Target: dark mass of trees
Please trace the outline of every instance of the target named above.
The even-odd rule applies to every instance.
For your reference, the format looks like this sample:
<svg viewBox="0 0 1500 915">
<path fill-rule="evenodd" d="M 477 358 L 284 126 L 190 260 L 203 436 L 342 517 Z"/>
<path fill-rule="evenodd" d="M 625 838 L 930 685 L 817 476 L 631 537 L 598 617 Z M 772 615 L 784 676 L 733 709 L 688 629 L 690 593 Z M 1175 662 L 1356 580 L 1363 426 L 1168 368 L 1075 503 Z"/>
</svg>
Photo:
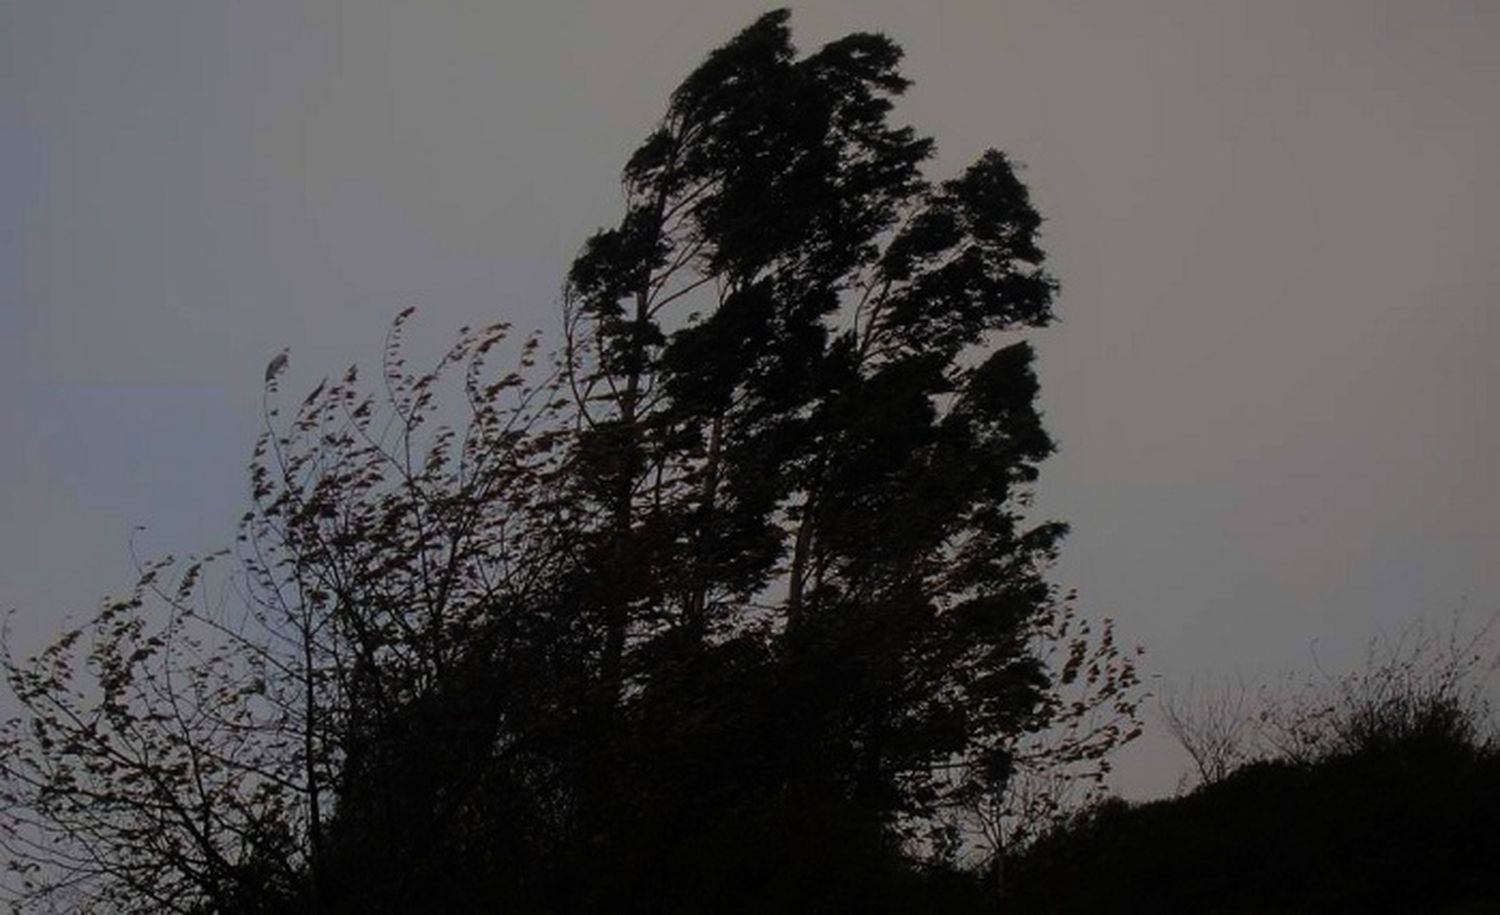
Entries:
<svg viewBox="0 0 1500 915">
<path fill-rule="evenodd" d="M 467 332 L 431 372 L 408 368 L 398 320 L 373 387 L 352 370 L 283 411 L 277 389 L 285 358 L 267 370 L 267 424 L 251 464 L 253 502 L 235 548 L 205 561 L 147 563 L 136 589 L 32 659 L 5 661 L 21 714 L 0 732 L 1 826 L 13 891 L 23 908 L 111 912 L 957 911 L 994 895 L 985 866 L 1099 782 L 1110 750 L 1137 733 L 1135 671 L 1106 628 L 1089 630 L 1044 576 L 1065 528 L 1024 520 L 1027 491 L 1053 445 L 1041 425 L 1027 331 L 1048 325 L 1055 288 L 1037 241 L 1040 220 L 1010 160 L 995 151 L 940 183 L 922 176 L 932 141 L 890 122 L 900 51 L 883 36 L 856 33 L 799 57 L 780 11 L 765 16 L 707 58 L 672 95 L 665 117 L 625 165 L 623 217 L 588 240 L 565 281 L 565 334 L 555 357 L 497 327 Z M 500 353 L 520 361 L 514 372 L 491 370 Z"/>
</svg>

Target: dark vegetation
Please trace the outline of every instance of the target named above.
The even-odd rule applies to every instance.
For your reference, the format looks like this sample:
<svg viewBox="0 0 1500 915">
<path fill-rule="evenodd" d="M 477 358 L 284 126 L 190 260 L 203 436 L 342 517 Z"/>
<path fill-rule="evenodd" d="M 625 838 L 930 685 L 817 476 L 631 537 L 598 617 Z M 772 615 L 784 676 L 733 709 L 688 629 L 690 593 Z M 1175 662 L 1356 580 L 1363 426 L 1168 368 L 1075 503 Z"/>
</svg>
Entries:
<svg viewBox="0 0 1500 915">
<path fill-rule="evenodd" d="M 1015 911 L 1071 913 L 1103 910 L 1181 912 L 1492 912 L 1500 897 L 1495 884 L 1495 863 L 1500 857 L 1500 754 L 1447 740 L 1412 738 L 1385 749 L 1342 754 L 1311 766 L 1283 760 L 1256 762 L 1188 796 L 1132 807 L 1118 802 L 1102 805 L 1038 846 L 1012 868 L 1011 901 Z"/>
<path fill-rule="evenodd" d="M 430 372 L 409 368 L 398 317 L 373 387 L 353 369 L 282 411 L 283 355 L 266 372 L 266 425 L 250 465 L 252 503 L 234 548 L 200 560 L 146 562 L 135 588 L 33 658 L 2 660 L 20 714 L 0 728 L 0 822 L 9 897 L 20 911 L 223 913 L 588 912 L 1411 911 L 1495 902 L 1500 763 L 1458 666 L 1386 665 L 1319 695 L 1290 697 L 1247 720 L 1240 702 L 1169 713 L 1205 784 L 1190 796 L 1138 807 L 1100 800 L 1110 752 L 1139 733 L 1137 675 L 1106 625 L 1090 629 L 1045 577 L 1065 528 L 1026 520 L 1029 489 L 1053 446 L 1041 424 L 1027 333 L 1050 323 L 1056 284 L 1043 266 L 1038 217 L 1008 157 L 993 151 L 945 182 L 923 177 L 932 142 L 890 122 L 900 51 L 884 37 L 856 33 L 799 58 L 781 12 L 765 15 L 691 73 L 624 170 L 625 214 L 586 243 L 563 286 L 564 333 L 554 355 L 497 327 L 466 331 Z"/>
<path fill-rule="evenodd" d="M 1350 675 L 1322 678 L 1293 690 L 1249 692 L 1231 683 L 1199 691 L 1195 701 L 1172 701 L 1165 717 L 1196 763 L 1202 783 L 1187 796 L 1137 805 L 1112 800 L 1081 812 L 1011 862 L 1006 896 L 1014 911 L 1048 913 L 1127 911 L 1256 913 L 1372 912 L 1491 912 L 1500 907 L 1495 863 L 1500 860 L 1500 749 L 1486 692 L 1496 660 L 1483 637 L 1442 641 L 1416 627 L 1393 641 L 1376 643 L 1366 668 Z"/>
<path fill-rule="evenodd" d="M 0 731 L 1 829 L 17 905 L 30 911 L 175 912 L 959 911 L 994 896 L 984 866 L 1098 788 L 1110 750 L 1137 733 L 1135 673 L 1106 628 L 1089 630 L 1043 576 L 1065 529 L 1024 520 L 1028 489 L 1053 445 L 1041 426 L 1026 331 L 1049 324 L 1055 283 L 1042 267 L 1038 217 L 1008 158 L 994 151 L 940 184 L 922 177 L 932 142 L 889 122 L 899 50 L 880 35 L 854 34 L 799 58 L 781 12 L 768 14 L 711 56 L 674 92 L 664 118 L 624 168 L 625 215 L 586 243 L 564 285 L 565 335 L 554 359 L 497 327 L 467 332 L 431 372 L 409 369 L 397 320 L 373 395 L 354 369 L 281 411 L 282 356 L 267 369 L 267 424 L 251 463 L 252 502 L 235 548 L 202 561 L 145 563 L 137 587 L 31 660 L 4 661 L 21 714 Z M 488 368 L 502 352 L 520 361 L 514 373 Z"/>
</svg>

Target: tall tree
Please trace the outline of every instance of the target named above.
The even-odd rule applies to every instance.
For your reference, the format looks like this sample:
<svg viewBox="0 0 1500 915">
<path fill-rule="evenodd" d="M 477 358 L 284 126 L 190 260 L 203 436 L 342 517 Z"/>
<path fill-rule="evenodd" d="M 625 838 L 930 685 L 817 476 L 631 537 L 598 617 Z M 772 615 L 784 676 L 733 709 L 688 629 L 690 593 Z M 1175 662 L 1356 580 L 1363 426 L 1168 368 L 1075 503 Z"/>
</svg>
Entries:
<svg viewBox="0 0 1500 915">
<path fill-rule="evenodd" d="M 881 35 L 854 34 L 799 57 L 782 12 L 773 12 L 716 51 L 674 92 L 665 117 L 625 166 L 626 213 L 586 243 L 565 283 L 565 336 L 553 377 L 537 379 L 530 342 L 518 372 L 492 376 L 482 362 L 504 332 L 467 333 L 432 373 L 406 370 L 395 325 L 380 399 L 361 394 L 355 374 L 310 394 L 284 427 L 269 408 L 239 554 L 244 608 L 227 613 L 196 606 L 197 566 L 173 589 L 153 566 L 135 593 L 31 663 L 6 662 L 26 714 L 0 735 L 10 811 L 3 831 L 38 901 L 77 891 L 106 911 L 408 911 L 420 907 L 557 911 L 807 908 L 907 910 L 933 901 L 916 863 L 952 863 L 1005 819 L 1053 808 L 1010 803 L 1025 774 L 1101 776 L 1109 750 L 1132 735 L 1134 669 L 1109 638 L 1074 629 L 1070 609 L 1043 577 L 1064 527 L 1024 519 L 1028 490 L 1052 447 L 1035 406 L 1037 383 L 1022 332 L 1048 324 L 1056 285 L 1042 266 L 1038 217 L 1008 158 L 993 151 L 944 182 L 922 176 L 933 143 L 889 121 L 904 81 L 897 47 Z M 468 416 L 456 428 L 441 425 L 440 393 L 456 368 Z M 90 706 L 91 676 L 105 701 Z"/>
<path fill-rule="evenodd" d="M 1038 216 L 1007 157 L 992 150 L 955 178 L 933 185 L 919 173 L 933 143 L 889 122 L 893 98 L 904 90 L 897 47 L 881 35 L 853 34 L 799 59 L 782 11 L 767 14 L 707 59 L 674 93 L 667 114 L 624 169 L 627 210 L 620 223 L 592 238 L 569 274 L 567 370 L 578 411 L 580 487 L 598 508 L 590 606 L 603 625 L 602 678 L 612 702 L 657 673 L 660 644 L 758 641 L 783 669 L 807 678 L 803 700 L 819 707 L 808 741 L 826 742 L 847 789 L 888 820 L 933 820 L 946 801 L 981 785 L 999 791 L 1010 774 L 1013 737 L 1046 721 L 1049 681 L 1029 642 L 1056 599 L 1042 575 L 1064 527 L 1023 522 L 1024 492 L 1052 447 L 1036 411 L 1032 351 L 1015 333 L 1049 323 L 1055 283 L 1042 267 Z"/>
</svg>

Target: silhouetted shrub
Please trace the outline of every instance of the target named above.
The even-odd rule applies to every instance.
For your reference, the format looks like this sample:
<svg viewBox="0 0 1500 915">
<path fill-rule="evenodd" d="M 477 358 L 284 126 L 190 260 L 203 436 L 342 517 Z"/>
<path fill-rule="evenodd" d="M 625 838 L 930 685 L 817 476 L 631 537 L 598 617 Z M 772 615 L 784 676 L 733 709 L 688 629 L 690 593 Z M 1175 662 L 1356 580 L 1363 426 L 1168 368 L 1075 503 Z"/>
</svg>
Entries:
<svg viewBox="0 0 1500 915">
<path fill-rule="evenodd" d="M 1269 705 L 1261 720 L 1279 727 L 1263 758 L 1241 765 L 1183 797 L 1135 805 L 1116 800 L 1096 806 L 1047 836 L 1010 863 L 1006 891 L 1014 911 L 1045 913 L 1128 911 L 1255 913 L 1496 911 L 1500 906 L 1500 886 L 1493 877 L 1500 858 L 1500 748 L 1494 739 L 1484 689 L 1489 666 L 1485 635 L 1445 642 L 1424 636 L 1414 627 L 1401 640 L 1374 644 L 1366 668 Z"/>
</svg>

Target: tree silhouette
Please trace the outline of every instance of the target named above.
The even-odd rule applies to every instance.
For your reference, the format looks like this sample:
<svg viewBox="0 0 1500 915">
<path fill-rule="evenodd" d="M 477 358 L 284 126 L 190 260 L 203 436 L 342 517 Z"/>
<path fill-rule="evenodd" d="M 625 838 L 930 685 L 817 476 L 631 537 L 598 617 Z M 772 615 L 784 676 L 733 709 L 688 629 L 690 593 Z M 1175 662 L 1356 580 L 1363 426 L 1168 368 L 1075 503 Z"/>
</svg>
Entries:
<svg viewBox="0 0 1500 915">
<path fill-rule="evenodd" d="M 164 585 L 171 564 L 150 565 L 135 592 L 34 660 L 5 668 L 26 713 L 3 734 L 8 840 L 27 903 L 79 901 L 106 911 L 557 911 L 908 910 L 971 891 L 941 878 L 944 867 L 977 855 L 999 819 L 1054 815 L 1058 802 L 1011 804 L 1023 775 L 1098 783 L 1110 750 L 1136 733 L 1135 672 L 1106 629 L 1091 634 L 1043 576 L 1065 528 L 1024 520 L 1028 488 L 1053 446 L 1039 421 L 1031 350 L 1018 333 L 1048 324 L 1055 287 L 1036 239 L 1040 220 L 1006 156 L 990 151 L 955 178 L 932 184 L 920 174 L 932 142 L 889 122 L 901 53 L 886 37 L 856 33 L 799 58 L 782 12 L 770 13 L 715 52 L 674 92 L 665 117 L 625 166 L 626 213 L 587 242 L 566 279 L 564 343 L 549 375 L 540 374 L 535 339 L 520 345 L 518 371 L 498 375 L 485 367 L 505 328 L 466 332 L 432 372 L 409 371 L 394 324 L 378 397 L 362 393 L 356 372 L 314 390 L 284 424 L 273 403 L 283 357 L 268 370 L 268 423 L 251 467 L 254 502 L 235 552 L 239 601 L 205 603 L 199 564 Z"/>
</svg>

